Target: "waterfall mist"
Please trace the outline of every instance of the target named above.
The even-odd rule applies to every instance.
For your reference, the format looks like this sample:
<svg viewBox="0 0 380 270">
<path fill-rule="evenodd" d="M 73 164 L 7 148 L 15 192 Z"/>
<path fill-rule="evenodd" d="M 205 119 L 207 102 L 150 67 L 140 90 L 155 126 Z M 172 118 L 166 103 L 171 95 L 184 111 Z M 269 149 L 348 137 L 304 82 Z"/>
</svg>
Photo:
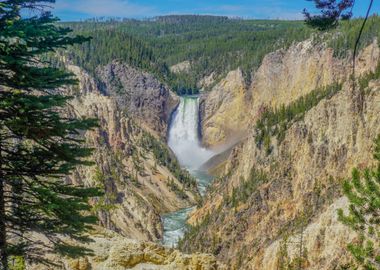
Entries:
<svg viewBox="0 0 380 270">
<path fill-rule="evenodd" d="M 213 152 L 202 147 L 199 138 L 199 99 L 196 97 L 181 97 L 180 104 L 173 116 L 172 122 L 170 127 L 169 134 L 168 145 L 176 155 L 181 165 L 191 170 L 195 170 L 197 169 L 214 155 Z"/>
</svg>

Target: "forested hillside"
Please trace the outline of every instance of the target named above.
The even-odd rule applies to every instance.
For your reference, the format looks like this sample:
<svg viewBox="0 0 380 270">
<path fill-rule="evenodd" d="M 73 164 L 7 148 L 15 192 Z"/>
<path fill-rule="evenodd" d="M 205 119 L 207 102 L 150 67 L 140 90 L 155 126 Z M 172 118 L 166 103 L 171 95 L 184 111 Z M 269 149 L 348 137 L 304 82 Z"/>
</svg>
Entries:
<svg viewBox="0 0 380 270">
<path fill-rule="evenodd" d="M 250 72 L 259 66 L 265 54 L 282 47 L 287 47 L 294 42 L 303 40 L 310 36 L 311 30 L 305 27 L 302 22 L 290 21 L 268 21 L 233 19 L 225 17 L 201 16 L 168 16 L 144 21 L 133 20 L 115 21 L 92 20 L 76 23 L 69 23 L 65 25 L 74 29 L 75 33 L 93 37 L 93 42 L 78 46 L 69 52 L 71 58 L 75 63 L 84 67 L 93 73 L 97 66 L 107 64 L 111 61 L 119 58 L 128 63 L 151 72 L 159 78 L 164 80 L 175 90 L 179 93 L 193 93 L 198 87 L 197 83 L 203 78 L 213 73 L 216 80 L 224 76 L 228 71 L 241 67 L 249 80 Z M 191 65 L 190 70 L 176 74 L 171 73 L 168 67 L 183 61 L 190 61 Z"/>
<path fill-rule="evenodd" d="M 205 88 L 209 89 L 221 79 L 230 71 L 240 67 L 247 82 L 251 79 L 252 72 L 259 67 L 265 55 L 280 48 L 288 48 L 291 44 L 307 39 L 313 34 L 313 30 L 305 26 L 303 21 L 246 20 L 235 18 L 187 15 L 189 16 L 167 16 L 146 20 L 108 20 L 94 19 L 83 22 L 69 23 L 64 25 L 73 28 L 75 33 L 93 37 L 92 42 L 79 45 L 69 51 L 70 58 L 77 64 L 93 73 L 99 65 L 106 65 L 116 58 L 134 66 L 155 74 L 158 78 L 167 83 L 177 92 L 181 94 L 197 92 L 202 87 L 199 83 L 202 79 L 211 75 L 214 83 Z M 337 29 L 318 37 L 326 42 L 342 57 L 346 56 L 348 49 L 352 48 L 362 19 L 358 19 L 344 23 Z M 380 19 L 376 16 L 370 19 L 363 35 L 361 47 L 371 41 L 374 35 L 379 35 Z M 174 73 L 170 71 L 169 67 L 184 61 L 190 61 L 190 69 Z"/>
</svg>

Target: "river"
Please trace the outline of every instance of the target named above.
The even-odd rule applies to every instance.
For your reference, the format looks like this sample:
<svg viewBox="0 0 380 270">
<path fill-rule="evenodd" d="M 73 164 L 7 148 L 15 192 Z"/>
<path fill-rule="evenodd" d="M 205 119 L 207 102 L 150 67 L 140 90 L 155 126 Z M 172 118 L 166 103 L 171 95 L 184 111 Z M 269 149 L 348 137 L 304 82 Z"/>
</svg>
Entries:
<svg viewBox="0 0 380 270">
<path fill-rule="evenodd" d="M 180 103 L 172 118 L 172 122 L 169 129 L 168 144 L 177 157 L 181 165 L 185 168 L 196 178 L 201 195 L 204 195 L 207 187 L 213 178 L 198 169 L 215 154 L 211 151 L 202 147 L 199 136 L 199 98 L 195 96 L 180 97 Z M 162 216 L 164 229 L 163 242 L 164 246 L 175 247 L 179 240 L 184 235 L 188 214 L 195 208 L 193 207 L 174 212 Z"/>
</svg>

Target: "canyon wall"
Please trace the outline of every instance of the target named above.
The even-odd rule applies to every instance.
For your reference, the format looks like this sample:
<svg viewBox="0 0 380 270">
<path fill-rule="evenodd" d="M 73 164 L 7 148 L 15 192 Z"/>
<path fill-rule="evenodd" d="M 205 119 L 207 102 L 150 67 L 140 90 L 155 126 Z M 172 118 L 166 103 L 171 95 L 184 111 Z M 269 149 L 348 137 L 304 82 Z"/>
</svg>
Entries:
<svg viewBox="0 0 380 270">
<path fill-rule="evenodd" d="M 237 141 L 243 137 L 247 128 L 248 118 L 249 116 L 245 110 L 249 106 L 247 102 L 249 102 L 242 72 L 239 68 L 238 70 L 232 71 L 214 87 L 211 92 L 202 95 L 200 101 L 200 118 L 202 129 L 202 139 L 205 146 L 213 148 L 227 144 L 231 144 Z"/>
<path fill-rule="evenodd" d="M 252 83 L 246 85 L 241 69 L 233 70 L 209 92 L 202 95 L 200 112 L 203 143 L 212 148 L 231 147 L 212 162 L 221 176 L 217 178 L 201 203 L 195 181 L 182 169 L 164 141 L 171 114 L 178 104 L 178 98 L 171 93 L 167 87 L 152 76 L 116 61 L 97 69 L 96 79 L 77 67 L 69 66 L 80 80 L 79 87 L 73 87 L 69 90 L 75 97 L 71 104 L 70 114 L 99 118 L 99 128 L 82 134 L 88 146 L 94 148 L 93 159 L 96 166 L 79 168 L 67 181 L 75 184 L 100 187 L 105 193 L 105 198 L 91 200 L 101 228 L 91 236 L 94 242 L 87 245 L 95 251 L 95 256 L 71 260 L 58 258 L 61 268 L 73 270 L 88 269 L 281 269 L 296 262 L 302 256 L 304 269 L 335 269 L 350 262 L 351 258 L 346 250 L 347 243 L 356 239 L 356 235 L 337 220 L 337 209 L 347 209 L 348 201 L 341 193 L 341 184 L 354 167 L 364 168 L 374 164 L 372 156 L 374 140 L 380 132 L 380 80 L 373 80 L 360 91 L 353 91 L 349 79 L 351 68 L 349 59 L 334 59 L 334 52 L 325 46 L 309 40 L 293 45 L 287 50 L 280 50 L 267 55 L 259 69 L 252 74 Z M 330 85 L 335 82 L 342 82 L 342 90 L 321 100 L 301 117 L 294 120 L 285 131 L 282 139 L 271 137 L 270 152 L 257 142 L 256 122 L 268 109 L 288 105 L 318 88 Z M 189 255 L 158 245 L 163 232 L 160 214 L 197 204 L 201 206 L 191 214 L 189 231 L 180 244 L 181 251 L 193 253 Z M 357 75 L 361 76 L 377 68 L 380 57 L 379 45 L 375 41 L 358 55 Z M 29 269 L 45 269 L 38 266 Z"/>
<path fill-rule="evenodd" d="M 228 264 L 230 269 L 280 269 L 299 260 L 300 244 L 305 251 L 303 269 L 335 269 L 351 261 L 345 246 L 355 238 L 355 234 L 337 220 L 337 208 L 347 209 L 348 205 L 347 199 L 341 196 L 341 181 L 349 176 L 354 167 L 362 168 L 373 165 L 373 154 L 374 140 L 380 133 L 380 80 L 372 80 L 365 89 L 352 91 L 351 83 L 348 79 L 351 70 L 349 59 L 334 59 L 332 50 L 323 46 L 313 45 L 312 41 L 306 41 L 295 45 L 286 51 L 280 50 L 267 56 L 255 74 L 251 85 L 246 90 L 247 99 L 240 108 L 250 114 L 249 123 L 242 123 L 240 127 L 247 128 L 247 135 L 232 151 L 224 167 L 224 175 L 216 180 L 200 208 L 192 214 L 190 222 L 193 226 L 181 244 L 181 249 L 190 252 L 195 250 L 212 253 Z M 267 108 L 287 105 L 317 88 L 328 85 L 337 80 L 343 84 L 342 90 L 332 96 L 325 98 L 290 125 L 281 141 L 272 138 L 271 151 L 267 151 L 256 142 L 257 132 L 254 127 L 256 121 Z M 359 54 L 357 73 L 358 77 L 376 69 L 380 60 L 379 48 L 376 41 Z M 216 109 L 214 118 L 224 117 L 225 111 Z M 224 104 L 232 104 L 232 100 L 218 101 L 218 108 L 222 108 Z M 215 108 L 207 103 L 212 103 L 214 99 L 206 97 L 205 107 Z M 223 130 L 230 124 L 226 121 L 223 126 L 214 124 Z M 218 142 L 218 137 L 209 134 Z M 211 138 L 204 134 L 207 141 Z M 210 97 L 217 93 L 209 93 Z"/>
<path fill-rule="evenodd" d="M 179 102 L 179 98 L 174 93 L 170 91 L 168 87 L 159 81 L 151 74 L 131 67 L 118 61 L 114 61 L 108 65 L 97 69 L 97 77 L 101 92 L 107 96 L 112 97 L 117 103 L 119 107 L 142 126 L 146 129 L 155 132 L 165 139 L 171 114 Z"/>
<path fill-rule="evenodd" d="M 78 78 L 80 84 L 69 89 L 70 94 L 74 96 L 69 107 L 69 114 L 79 117 L 97 118 L 100 127 L 82 134 L 88 147 L 95 149 L 91 158 L 96 164 L 91 167 L 81 167 L 71 176 L 67 178 L 68 183 L 101 188 L 104 192 L 104 198 L 92 199 L 93 213 L 99 217 L 99 223 L 89 234 L 91 241 L 87 243 L 77 243 L 72 239 L 63 239 L 71 243 L 93 251 L 93 255 L 72 259 L 51 254 L 44 254 L 44 258 L 53 262 L 54 266 L 30 262 L 26 268 L 30 270 L 45 270 L 54 269 L 77 270 L 158 269 L 174 270 L 178 269 L 199 270 L 227 270 L 226 266 L 218 262 L 213 255 L 197 253 L 193 254 L 184 254 L 177 250 L 160 245 L 163 232 L 161 214 L 192 206 L 199 201 L 199 193 L 194 179 L 180 167 L 179 163 L 164 141 L 171 114 L 178 104 L 179 98 L 172 94 L 169 89 L 150 75 L 118 62 L 114 62 L 97 70 L 97 80 L 79 67 L 70 65 L 68 67 Z M 49 245 L 47 239 L 42 235 L 32 235 L 37 239 Z"/>
<path fill-rule="evenodd" d="M 325 45 L 311 39 L 293 45 L 288 49 L 278 50 L 265 56 L 259 69 L 252 73 L 252 81 L 248 86 L 244 81 L 242 73 L 240 69 L 231 72 L 208 93 L 204 94 L 202 98 L 201 111 L 203 143 L 207 146 L 213 147 L 236 142 L 239 138 L 243 138 L 247 131 L 258 119 L 265 108 L 276 108 L 290 103 L 305 95 L 315 89 L 329 85 L 335 82 L 345 81 L 351 73 L 352 62 L 351 57 L 340 59 L 334 57 L 334 51 Z M 356 71 L 358 76 L 377 67 L 377 60 L 379 56 L 379 49 L 376 39 L 372 44 L 363 50 L 358 57 Z"/>
<path fill-rule="evenodd" d="M 198 195 L 195 180 L 191 178 L 189 174 L 181 169 L 176 159 L 161 138 L 166 136 L 166 130 L 171 112 L 177 105 L 179 101 L 169 90 L 150 75 L 134 69 L 124 64 L 114 62 L 107 66 L 98 69 L 100 81 L 96 81 L 85 72 L 77 67 L 70 67 L 76 74 L 80 82 L 79 86 L 71 90 L 76 97 L 72 102 L 73 113 L 80 116 L 99 119 L 99 128 L 84 134 L 88 146 L 94 149 L 92 159 L 97 165 L 90 167 L 81 168 L 69 180 L 76 184 L 83 184 L 87 186 L 97 186 L 104 190 L 106 198 L 92 202 L 100 218 L 101 225 L 117 232 L 124 236 L 139 240 L 158 240 L 162 238 L 163 231 L 160 214 L 181 209 L 197 203 Z M 121 89 L 116 89 L 114 85 L 119 85 Z"/>
</svg>

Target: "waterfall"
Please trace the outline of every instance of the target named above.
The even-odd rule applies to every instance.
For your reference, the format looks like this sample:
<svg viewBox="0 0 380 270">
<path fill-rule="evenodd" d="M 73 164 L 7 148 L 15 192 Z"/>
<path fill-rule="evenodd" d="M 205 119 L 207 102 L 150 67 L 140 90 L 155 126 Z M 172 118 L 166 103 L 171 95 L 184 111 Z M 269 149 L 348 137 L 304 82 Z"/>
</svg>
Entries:
<svg viewBox="0 0 380 270">
<path fill-rule="evenodd" d="M 180 97 L 180 104 L 173 116 L 169 131 L 168 144 L 178 159 L 181 165 L 189 170 L 192 175 L 196 178 L 200 192 L 204 194 L 207 186 L 211 182 L 212 178 L 206 174 L 207 173 L 196 170 L 215 154 L 213 152 L 202 147 L 199 138 L 199 101 L 198 97 Z M 177 245 L 179 239 L 185 234 L 186 222 L 188 215 L 195 207 L 191 207 L 186 209 L 182 209 L 176 212 L 168 213 L 162 217 L 164 229 L 164 233 L 162 242 L 165 246 L 174 247 Z"/>
<path fill-rule="evenodd" d="M 199 138 L 199 97 L 181 97 L 180 104 L 173 116 L 173 119 L 170 127 L 169 134 L 168 145 L 176 155 L 181 165 L 190 170 L 196 170 L 204 163 L 213 156 L 213 152 L 202 147 Z"/>
</svg>

